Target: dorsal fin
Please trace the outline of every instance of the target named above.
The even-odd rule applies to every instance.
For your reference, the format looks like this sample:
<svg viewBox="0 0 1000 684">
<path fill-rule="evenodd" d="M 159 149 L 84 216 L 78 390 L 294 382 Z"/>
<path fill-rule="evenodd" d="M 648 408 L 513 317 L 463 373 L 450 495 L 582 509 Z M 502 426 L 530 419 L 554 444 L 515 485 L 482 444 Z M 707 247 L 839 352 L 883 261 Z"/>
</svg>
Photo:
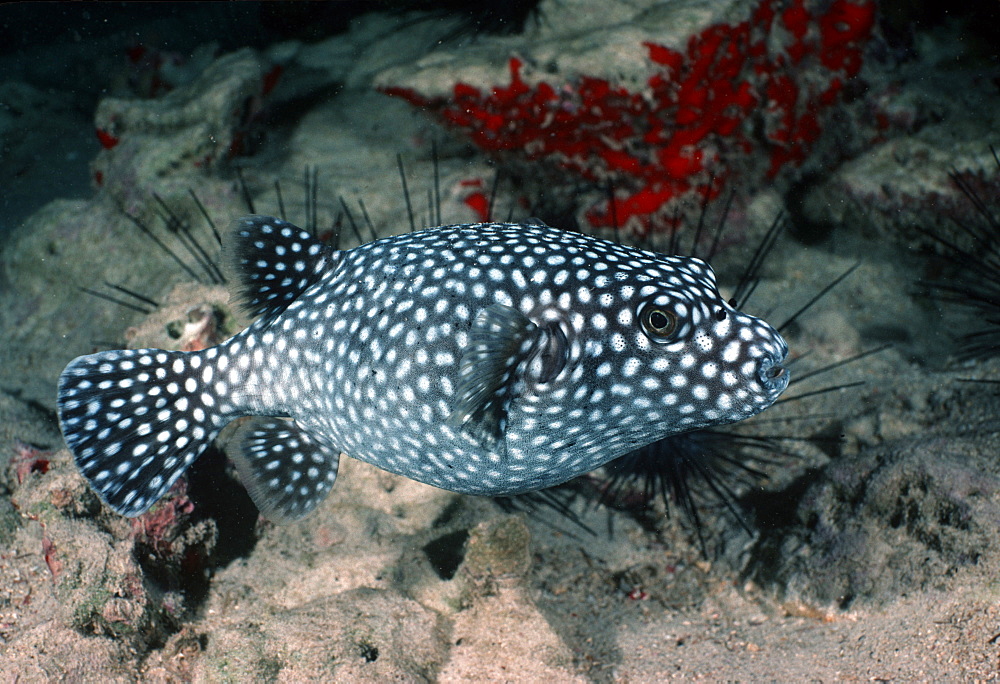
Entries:
<svg viewBox="0 0 1000 684">
<path fill-rule="evenodd" d="M 321 274 L 336 261 L 337 251 L 291 223 L 270 216 L 247 216 L 237 220 L 225 245 L 223 263 L 234 295 L 239 305 L 252 317 L 273 318 L 320 278 Z"/>
</svg>

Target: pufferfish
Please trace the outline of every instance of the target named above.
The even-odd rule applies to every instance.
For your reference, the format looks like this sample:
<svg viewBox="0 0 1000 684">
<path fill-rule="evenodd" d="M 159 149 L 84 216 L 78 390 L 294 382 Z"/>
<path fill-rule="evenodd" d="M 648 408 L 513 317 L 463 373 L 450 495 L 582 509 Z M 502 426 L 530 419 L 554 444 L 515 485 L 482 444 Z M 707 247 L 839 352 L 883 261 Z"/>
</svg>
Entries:
<svg viewBox="0 0 1000 684">
<path fill-rule="evenodd" d="M 555 486 L 670 435 L 743 420 L 768 408 L 787 387 L 786 343 L 772 325 L 736 310 L 720 296 L 712 268 L 697 258 L 667 256 L 548 226 L 540 222 L 449 225 L 381 239 L 349 250 L 335 250 L 292 224 L 273 217 L 250 216 L 237 221 L 225 251 L 237 295 L 256 321 L 216 347 L 190 352 L 138 349 L 102 352 L 76 358 L 61 373 L 57 400 L 62 432 L 79 469 L 103 501 L 123 516 L 139 516 L 162 497 L 232 419 L 251 417 L 233 459 L 241 480 L 264 516 L 279 522 L 298 519 L 313 510 L 333 488 L 341 453 L 438 488 L 476 495 L 511 495 Z"/>
</svg>

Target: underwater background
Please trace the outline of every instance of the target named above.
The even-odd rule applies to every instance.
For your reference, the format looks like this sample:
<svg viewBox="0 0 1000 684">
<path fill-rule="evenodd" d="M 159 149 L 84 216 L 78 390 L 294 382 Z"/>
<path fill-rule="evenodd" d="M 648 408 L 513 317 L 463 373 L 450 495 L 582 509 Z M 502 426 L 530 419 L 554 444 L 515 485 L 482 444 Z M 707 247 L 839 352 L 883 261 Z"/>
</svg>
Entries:
<svg viewBox="0 0 1000 684">
<path fill-rule="evenodd" d="M 722 679 L 988 679 L 1000 671 L 1000 610 L 996 582 L 1000 541 L 1000 140 L 1000 10 L 995 4 L 846 0 L 560 0 L 484 3 L 19 3 L 0 6 L 0 667 L 4 681 L 451 680 L 658 681 L 668 677 Z M 345 458 L 332 495 L 310 517 L 283 527 L 260 518 L 227 461 L 225 434 L 161 503 L 140 518 L 126 519 L 103 507 L 74 466 L 55 419 L 56 381 L 65 364 L 78 355 L 126 346 L 194 350 L 217 343 L 247 325 L 217 272 L 218 239 L 234 219 L 252 212 L 279 215 L 344 248 L 421 226 L 537 217 L 552 225 L 668 252 L 710 255 L 724 295 L 746 297 L 745 310 L 781 326 L 793 358 L 788 398 L 750 421 L 683 441 L 645 461 L 614 466 L 541 496 L 494 501 L 441 491 Z"/>
</svg>

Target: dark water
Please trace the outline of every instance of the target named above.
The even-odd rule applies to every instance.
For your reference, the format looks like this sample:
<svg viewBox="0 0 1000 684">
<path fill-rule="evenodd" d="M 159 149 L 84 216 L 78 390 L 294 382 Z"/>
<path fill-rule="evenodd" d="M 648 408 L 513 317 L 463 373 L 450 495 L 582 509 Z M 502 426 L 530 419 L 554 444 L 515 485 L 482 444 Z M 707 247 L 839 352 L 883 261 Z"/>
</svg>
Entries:
<svg viewBox="0 0 1000 684">
<path fill-rule="evenodd" d="M 379 8 L 380 3 L 348 2 L 326 3 L 151 3 L 119 2 L 97 3 L 56 2 L 52 3 L 5 3 L 0 6 L 0 240 L 1 249 L 5 235 L 53 198 L 85 198 L 93 192 L 89 164 L 100 148 L 93 124 L 93 113 L 100 98 L 110 95 L 129 97 L 141 96 L 144 65 L 139 51 L 156 52 L 162 59 L 189 60 L 197 47 L 213 42 L 219 55 L 245 46 L 260 47 L 282 40 L 317 40 L 342 32 L 353 17 Z"/>
</svg>

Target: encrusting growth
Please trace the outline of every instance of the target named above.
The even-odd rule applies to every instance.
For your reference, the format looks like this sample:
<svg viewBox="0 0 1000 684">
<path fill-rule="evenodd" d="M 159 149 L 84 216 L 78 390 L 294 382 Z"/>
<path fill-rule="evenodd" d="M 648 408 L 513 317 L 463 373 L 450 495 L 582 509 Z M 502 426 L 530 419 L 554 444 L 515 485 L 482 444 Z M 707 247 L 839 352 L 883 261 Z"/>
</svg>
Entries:
<svg viewBox="0 0 1000 684">
<path fill-rule="evenodd" d="M 848 81 L 860 73 L 864 46 L 874 26 L 875 4 L 866 0 L 835 0 L 822 11 L 810 11 L 805 0 L 794 0 L 781 9 L 775 0 L 762 0 L 746 22 L 712 25 L 691 37 L 683 50 L 651 42 L 644 43 L 652 69 L 642 89 L 634 90 L 602 78 L 583 75 L 563 84 L 524 78 L 525 62 L 516 56 L 509 59 L 510 83 L 485 89 L 459 81 L 449 97 L 426 96 L 408 87 L 390 86 L 381 90 L 432 113 L 446 125 L 462 131 L 477 147 L 491 154 L 544 162 L 595 185 L 613 188 L 613 197 L 584 212 L 590 227 L 626 227 L 641 235 L 672 227 L 678 199 L 716 197 L 738 165 L 757 163 L 754 153 L 764 160 L 760 172 L 771 178 L 786 167 L 801 165 L 820 135 L 823 113 L 837 103 Z M 484 198 L 476 197 L 476 206 L 484 206 Z"/>
</svg>

